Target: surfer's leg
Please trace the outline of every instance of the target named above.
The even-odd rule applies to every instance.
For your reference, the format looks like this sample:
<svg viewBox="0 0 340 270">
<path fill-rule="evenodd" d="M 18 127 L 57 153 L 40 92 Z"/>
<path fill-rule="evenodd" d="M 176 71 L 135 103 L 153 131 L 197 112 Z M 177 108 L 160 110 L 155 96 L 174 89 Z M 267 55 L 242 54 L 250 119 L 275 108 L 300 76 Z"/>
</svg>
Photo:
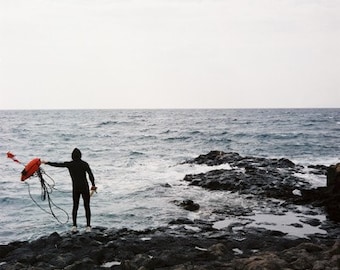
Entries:
<svg viewBox="0 0 340 270">
<path fill-rule="evenodd" d="M 73 207 L 72 214 L 73 222 L 73 226 L 77 226 L 77 213 L 79 205 L 80 193 L 75 191 L 73 191 Z"/>
<path fill-rule="evenodd" d="M 85 214 L 86 214 L 87 226 L 90 227 L 91 219 L 90 201 L 90 196 L 89 192 L 86 192 L 82 193 L 83 200 L 84 202 Z"/>
</svg>

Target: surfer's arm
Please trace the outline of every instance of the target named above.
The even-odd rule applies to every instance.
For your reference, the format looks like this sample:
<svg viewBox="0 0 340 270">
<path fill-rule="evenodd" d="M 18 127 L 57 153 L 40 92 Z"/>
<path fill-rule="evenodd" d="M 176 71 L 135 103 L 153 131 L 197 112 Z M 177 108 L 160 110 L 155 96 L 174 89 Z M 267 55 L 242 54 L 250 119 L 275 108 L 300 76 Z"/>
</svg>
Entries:
<svg viewBox="0 0 340 270">
<path fill-rule="evenodd" d="M 68 167 L 67 162 L 45 162 L 47 161 L 43 162 L 45 164 L 56 167 Z"/>
<path fill-rule="evenodd" d="M 91 169 L 88 163 L 85 162 L 85 169 L 88 174 L 89 178 L 90 181 L 93 187 L 95 187 L 95 179 Z"/>
<path fill-rule="evenodd" d="M 93 187 L 95 187 L 95 181 L 94 176 L 89 166 L 87 171 L 89 176 L 89 180 L 90 180 Z"/>
</svg>

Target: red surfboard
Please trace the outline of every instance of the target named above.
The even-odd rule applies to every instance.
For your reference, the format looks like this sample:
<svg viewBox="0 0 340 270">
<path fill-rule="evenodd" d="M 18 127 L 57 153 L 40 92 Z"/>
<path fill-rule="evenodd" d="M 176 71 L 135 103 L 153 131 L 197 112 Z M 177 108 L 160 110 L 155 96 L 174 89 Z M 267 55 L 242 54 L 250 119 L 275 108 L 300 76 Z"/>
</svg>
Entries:
<svg viewBox="0 0 340 270">
<path fill-rule="evenodd" d="M 39 168 L 41 164 L 41 160 L 38 158 L 34 158 L 36 159 L 31 160 L 25 167 L 21 174 L 21 181 L 23 181 L 27 179 L 33 175 Z"/>
</svg>

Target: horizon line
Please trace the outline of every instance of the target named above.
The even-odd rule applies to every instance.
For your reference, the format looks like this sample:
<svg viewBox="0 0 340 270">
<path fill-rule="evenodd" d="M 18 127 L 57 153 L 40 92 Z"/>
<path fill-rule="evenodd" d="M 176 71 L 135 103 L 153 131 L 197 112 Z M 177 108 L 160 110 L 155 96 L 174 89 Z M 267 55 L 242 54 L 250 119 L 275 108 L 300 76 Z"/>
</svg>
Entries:
<svg viewBox="0 0 340 270">
<path fill-rule="evenodd" d="M 293 109 L 297 110 L 302 109 L 340 109 L 339 107 L 213 107 L 209 108 L 195 107 L 182 108 L 178 107 L 166 107 L 162 108 L 161 107 L 157 108 L 22 108 L 24 109 L 16 108 L 10 108 L 4 109 L 0 108 L 0 111 L 53 111 L 74 110 L 74 111 L 79 110 L 132 110 L 282 110 Z"/>
</svg>

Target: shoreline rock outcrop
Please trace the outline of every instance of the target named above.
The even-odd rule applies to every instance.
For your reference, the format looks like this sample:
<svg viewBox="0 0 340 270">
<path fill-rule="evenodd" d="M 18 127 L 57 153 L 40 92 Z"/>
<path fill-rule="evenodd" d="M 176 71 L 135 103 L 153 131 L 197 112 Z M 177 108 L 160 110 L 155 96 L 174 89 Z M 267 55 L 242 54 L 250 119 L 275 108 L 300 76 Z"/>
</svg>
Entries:
<svg viewBox="0 0 340 270">
<path fill-rule="evenodd" d="M 5 270 L 14 269 L 68 269 L 122 269 L 127 270 L 160 269 L 166 270 L 195 269 L 263 269 L 253 267 L 268 267 L 265 269 L 273 269 L 278 266 L 283 266 L 288 269 L 327 269 L 325 268 L 314 268 L 319 266 L 328 267 L 340 267 L 340 245 L 338 241 L 327 239 L 309 240 L 301 238 L 289 238 L 277 231 L 269 231 L 262 229 L 250 228 L 246 231 L 231 232 L 224 230 L 216 230 L 197 221 L 189 226 L 196 226 L 200 231 L 192 230 L 183 224 L 179 224 L 174 228 L 167 227 L 142 231 L 135 231 L 124 229 L 119 230 L 96 227 L 91 233 L 65 234 L 61 235 L 54 233 L 31 242 L 17 242 L 4 246 L 0 246 L 0 268 Z"/>
<path fill-rule="evenodd" d="M 192 222 L 187 227 L 183 219 L 184 224 L 177 220 L 177 225 L 141 231 L 136 231 L 125 229 L 116 230 L 99 227 L 94 228 L 91 233 L 63 234 L 54 233 L 31 242 L 15 242 L 8 245 L 0 246 L 0 269 L 8 270 L 13 269 L 64 269 L 68 270 L 79 269 L 112 269 L 135 270 L 153 269 L 166 270 L 197 269 L 207 270 L 214 269 L 335 269 L 340 266 L 340 242 L 334 239 L 320 238 L 310 239 L 285 237 L 283 233 L 255 228 L 235 232 L 228 230 L 217 230 L 198 221 Z M 201 231 L 194 230 L 189 226 L 194 226 Z"/>
<path fill-rule="evenodd" d="M 205 155 L 201 155 L 194 159 L 186 161 L 186 163 L 205 164 L 209 166 L 219 165 L 227 163 L 231 166 L 230 170 L 225 169 L 213 170 L 203 173 L 186 175 L 183 180 L 189 182 L 189 185 L 201 186 L 201 187 L 212 190 L 223 190 L 258 196 L 260 198 L 273 198 L 283 200 L 288 203 L 303 205 L 311 205 L 324 208 L 329 218 L 335 221 L 340 221 L 340 164 L 328 166 L 322 165 L 312 165 L 308 166 L 308 174 L 320 175 L 325 175 L 325 187 L 312 188 L 310 183 L 303 178 L 297 176 L 297 172 L 301 175 L 307 174 L 306 169 L 302 165 L 298 165 L 289 160 L 284 158 L 278 159 L 270 159 L 255 157 L 243 157 L 236 153 L 227 153 L 220 151 L 212 151 Z"/>
</svg>

